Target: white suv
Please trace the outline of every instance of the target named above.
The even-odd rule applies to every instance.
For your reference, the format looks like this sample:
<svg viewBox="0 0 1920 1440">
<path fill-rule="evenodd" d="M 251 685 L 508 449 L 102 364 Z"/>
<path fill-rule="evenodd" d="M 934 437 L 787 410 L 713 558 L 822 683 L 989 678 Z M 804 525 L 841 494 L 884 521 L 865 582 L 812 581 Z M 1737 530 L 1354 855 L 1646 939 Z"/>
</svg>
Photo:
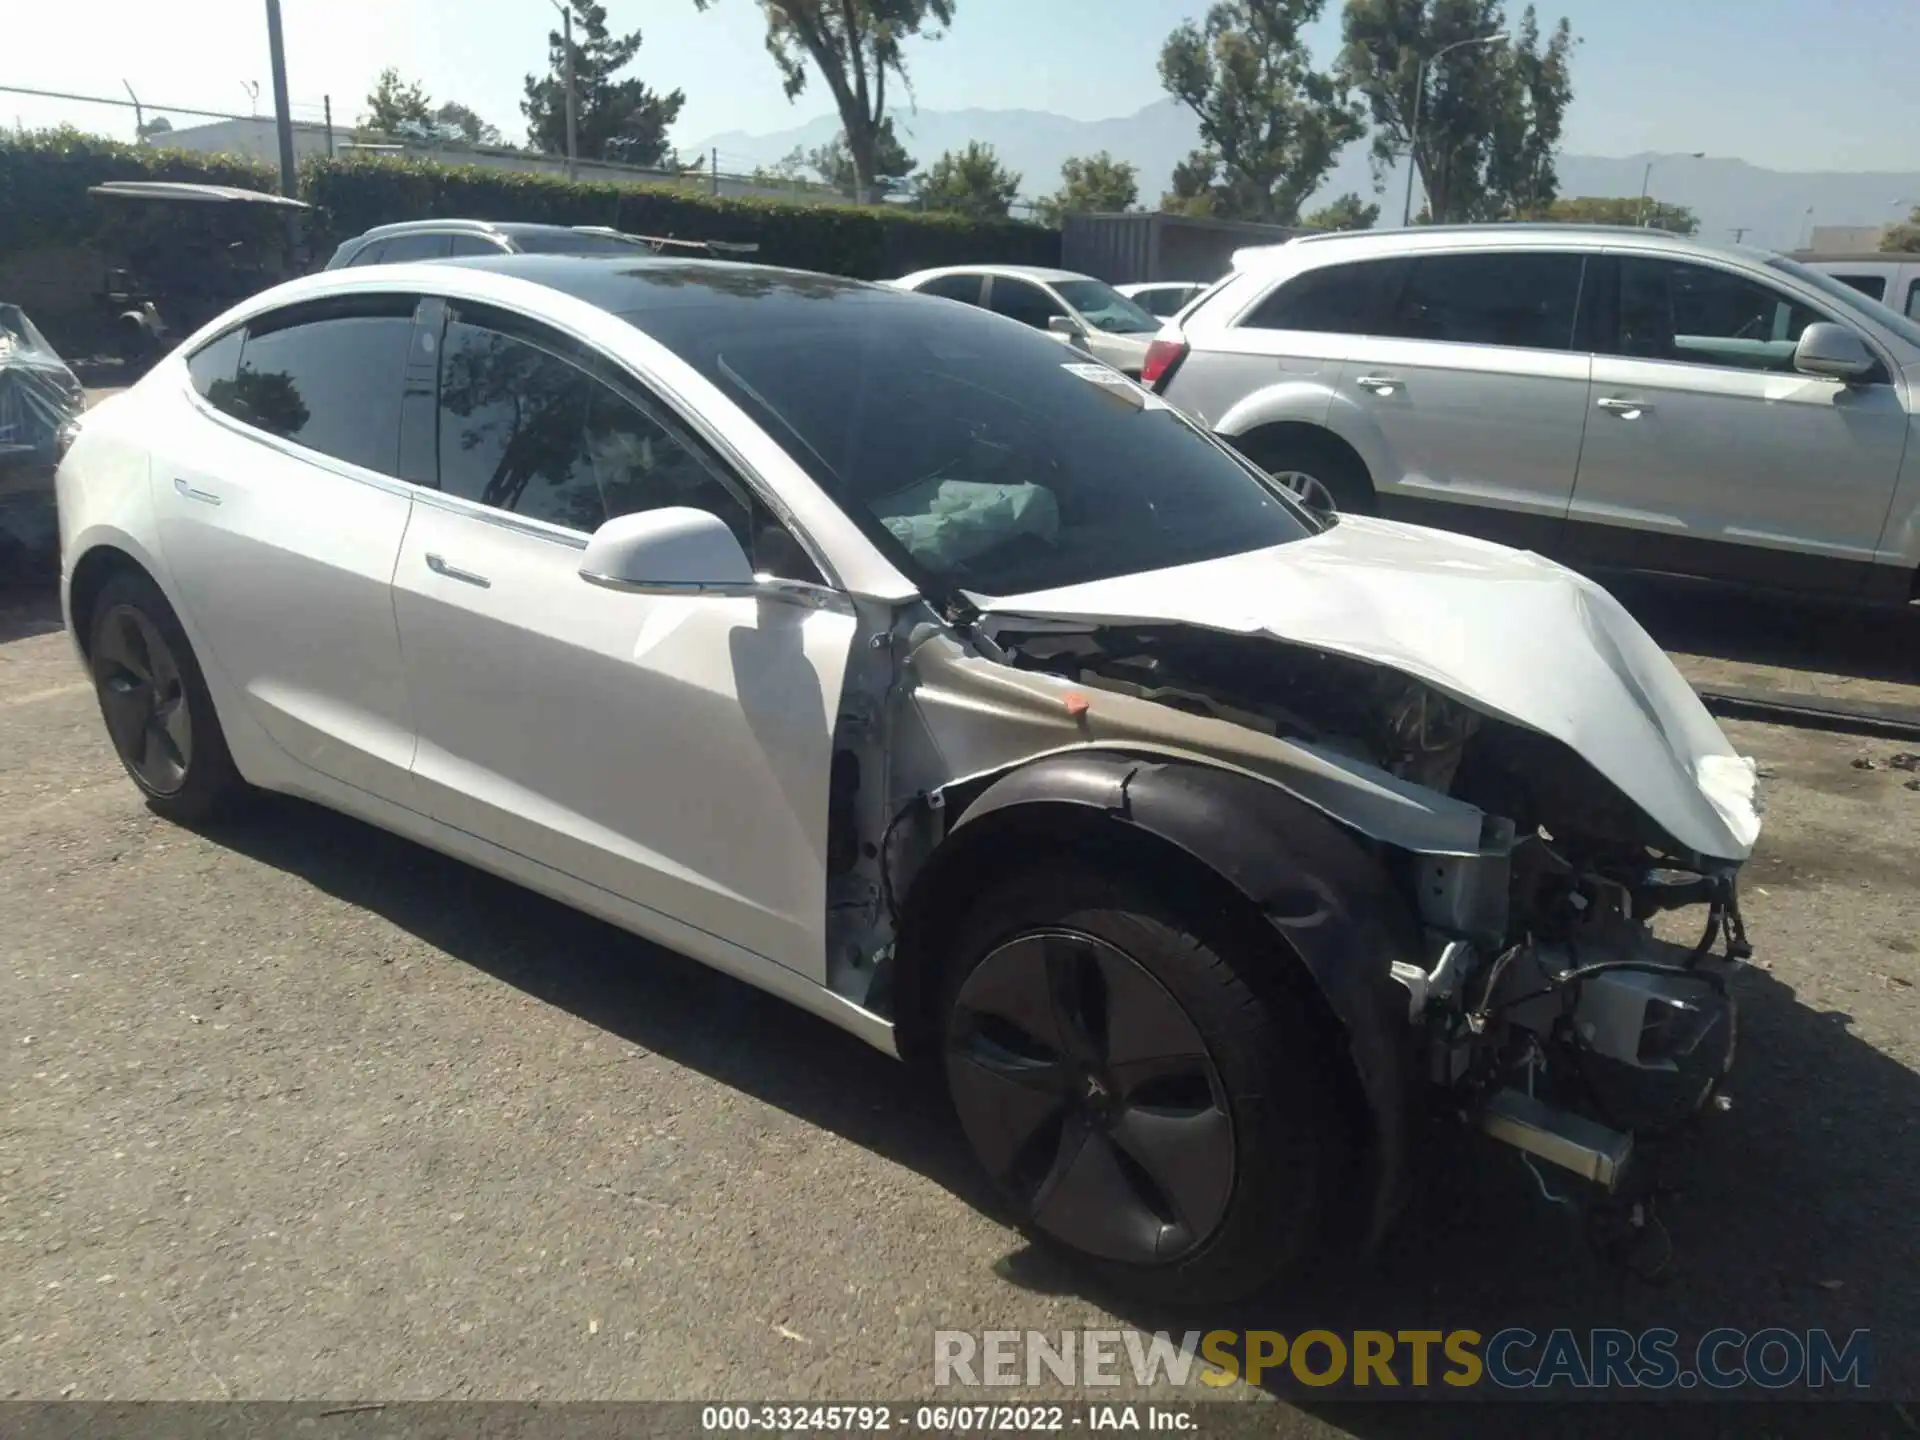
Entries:
<svg viewBox="0 0 1920 1440">
<path fill-rule="evenodd" d="M 1657 232 L 1553 225 L 1501 225 L 1312 236 L 1238 253 L 1232 275 L 1160 332 L 1142 378 L 1312 501 L 1436 524 L 1555 554 L 1586 569 L 1670 572 L 1769 587 L 1903 602 L 1913 598 L 1920 553 L 1919 325 L 1839 281 L 1769 252 L 1706 245 Z"/>
</svg>

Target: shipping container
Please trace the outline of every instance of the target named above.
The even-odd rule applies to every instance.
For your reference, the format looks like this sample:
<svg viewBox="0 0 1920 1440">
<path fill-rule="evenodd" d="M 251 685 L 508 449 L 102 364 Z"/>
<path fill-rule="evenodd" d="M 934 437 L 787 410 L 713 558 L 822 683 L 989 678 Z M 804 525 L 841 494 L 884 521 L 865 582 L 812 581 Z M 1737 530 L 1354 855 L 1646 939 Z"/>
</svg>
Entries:
<svg viewBox="0 0 1920 1440">
<path fill-rule="evenodd" d="M 1072 213 L 1062 218 L 1061 266 L 1117 285 L 1158 281 L 1183 281 L 1209 283 L 1229 272 L 1233 253 L 1243 247 L 1279 243 L 1310 231 L 1305 227 L 1289 227 L 1241 221 L 1218 220 L 1156 212 L 1112 214 Z"/>
</svg>

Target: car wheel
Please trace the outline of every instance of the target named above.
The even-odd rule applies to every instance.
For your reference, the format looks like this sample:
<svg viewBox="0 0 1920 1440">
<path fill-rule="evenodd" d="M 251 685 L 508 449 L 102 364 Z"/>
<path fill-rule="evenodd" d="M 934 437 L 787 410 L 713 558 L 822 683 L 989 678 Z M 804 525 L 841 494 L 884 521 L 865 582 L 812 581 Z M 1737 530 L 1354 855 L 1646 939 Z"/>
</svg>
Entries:
<svg viewBox="0 0 1920 1440">
<path fill-rule="evenodd" d="M 156 585 L 147 576 L 128 571 L 109 579 L 94 602 L 90 622 L 89 664 L 104 721 L 118 756 L 157 814 L 189 825 L 211 819 L 241 797 L 247 788 L 231 758 L 203 676 L 179 621 Z"/>
<path fill-rule="evenodd" d="M 968 1144 L 1028 1233 L 1132 1296 L 1163 1303 L 1203 1303 L 1234 1298 L 1257 1289 L 1304 1256 L 1318 1234 L 1327 1183 L 1338 1171 L 1338 1106 L 1303 1009 L 1286 1001 L 1283 986 L 1251 986 L 1241 968 L 1276 964 L 1280 955 L 1201 934 L 1197 918 L 1147 896 L 1130 878 L 1051 864 L 981 894 L 955 937 L 940 1014 L 947 1090 Z"/>
<path fill-rule="evenodd" d="M 1280 484 L 1313 509 L 1323 511 L 1331 509 L 1346 513 L 1369 514 L 1376 510 L 1376 499 L 1371 480 L 1362 466 L 1336 446 L 1305 435 L 1293 435 L 1270 442 L 1251 436 L 1245 452 Z"/>
</svg>

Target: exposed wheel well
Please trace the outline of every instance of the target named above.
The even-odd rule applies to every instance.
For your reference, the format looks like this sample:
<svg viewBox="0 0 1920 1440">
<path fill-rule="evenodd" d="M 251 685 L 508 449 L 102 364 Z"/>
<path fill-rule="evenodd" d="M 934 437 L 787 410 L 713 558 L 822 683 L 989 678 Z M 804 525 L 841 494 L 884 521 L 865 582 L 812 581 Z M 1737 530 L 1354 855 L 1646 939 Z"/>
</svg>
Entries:
<svg viewBox="0 0 1920 1440">
<path fill-rule="evenodd" d="M 1260 426 L 1237 437 L 1227 437 L 1234 447 L 1258 463 L 1288 445 L 1309 444 L 1350 467 L 1354 477 L 1364 481 L 1371 490 L 1374 483 L 1369 468 L 1356 450 L 1335 432 L 1307 422 L 1285 421 Z"/>
<path fill-rule="evenodd" d="M 90 550 L 77 562 L 69 587 L 68 609 L 75 637 L 84 655 L 91 640 L 93 607 L 101 591 L 114 575 L 128 571 L 147 575 L 145 568 L 131 555 L 113 546 L 103 545 Z"/>
<path fill-rule="evenodd" d="M 1358 1075 L 1346 1054 L 1345 1031 L 1315 981 L 1252 902 L 1216 871 L 1175 844 L 1083 806 L 1035 804 L 996 813 L 966 827 L 935 855 L 907 895 L 902 916 L 894 1022 L 901 1054 L 910 1064 L 930 1069 L 937 1061 L 940 976 L 948 958 L 945 947 L 966 907 L 999 878 L 1065 855 L 1121 869 L 1135 885 L 1166 899 L 1245 953 L 1264 954 L 1273 961 L 1243 978 L 1274 1001 L 1304 1006 L 1315 1034 L 1325 1038 L 1329 1072 L 1339 1074 L 1342 1111 L 1358 1135 L 1369 1135 L 1372 1127 Z"/>
</svg>

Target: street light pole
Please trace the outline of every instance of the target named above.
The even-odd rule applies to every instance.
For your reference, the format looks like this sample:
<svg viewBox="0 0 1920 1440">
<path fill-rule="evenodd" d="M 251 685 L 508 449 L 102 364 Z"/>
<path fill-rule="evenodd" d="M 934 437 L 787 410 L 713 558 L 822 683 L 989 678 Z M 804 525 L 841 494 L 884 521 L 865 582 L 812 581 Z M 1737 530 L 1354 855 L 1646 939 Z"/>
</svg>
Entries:
<svg viewBox="0 0 1920 1440">
<path fill-rule="evenodd" d="M 1487 35 L 1472 37 L 1453 42 L 1441 48 L 1431 56 L 1422 58 L 1417 69 L 1415 99 L 1409 133 L 1408 162 L 1409 166 L 1403 210 L 1403 229 L 1411 225 L 1411 203 L 1415 173 L 1418 169 L 1417 144 L 1421 104 L 1423 99 L 1427 69 L 1430 64 L 1439 60 L 1451 51 L 1468 46 L 1508 41 L 1511 37 L 1506 31 Z"/>
<path fill-rule="evenodd" d="M 1647 224 L 1646 212 L 1651 171 L 1662 157 L 1656 156 L 1650 158 L 1643 172 L 1643 183 L 1635 223 L 1642 228 L 1646 228 Z M 1704 158 L 1705 152 L 1689 152 L 1683 158 Z"/>
<path fill-rule="evenodd" d="M 283 195 L 292 199 L 296 196 L 297 180 L 279 0 L 266 0 L 266 8 L 278 143 L 281 189 Z"/>
<path fill-rule="evenodd" d="M 563 19 L 563 71 L 565 90 L 565 103 L 567 176 L 569 180 L 577 179 L 577 110 L 570 5 L 557 0 L 550 0 Z"/>
</svg>

